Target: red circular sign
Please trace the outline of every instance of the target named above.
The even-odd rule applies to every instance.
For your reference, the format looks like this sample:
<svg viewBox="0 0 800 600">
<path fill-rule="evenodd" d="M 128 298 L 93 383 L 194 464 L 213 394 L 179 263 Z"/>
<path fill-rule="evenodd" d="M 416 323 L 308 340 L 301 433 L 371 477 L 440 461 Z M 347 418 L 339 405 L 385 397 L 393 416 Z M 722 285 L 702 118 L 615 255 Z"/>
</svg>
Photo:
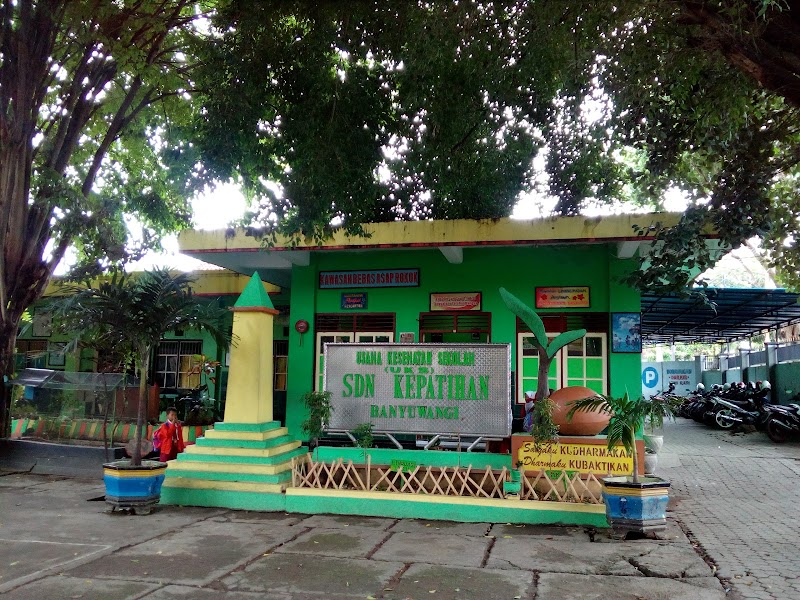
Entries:
<svg viewBox="0 0 800 600">
<path fill-rule="evenodd" d="M 304 320 L 298 320 L 295 324 L 295 328 L 297 332 L 302 334 L 306 333 L 309 329 L 309 325 L 308 321 Z"/>
</svg>

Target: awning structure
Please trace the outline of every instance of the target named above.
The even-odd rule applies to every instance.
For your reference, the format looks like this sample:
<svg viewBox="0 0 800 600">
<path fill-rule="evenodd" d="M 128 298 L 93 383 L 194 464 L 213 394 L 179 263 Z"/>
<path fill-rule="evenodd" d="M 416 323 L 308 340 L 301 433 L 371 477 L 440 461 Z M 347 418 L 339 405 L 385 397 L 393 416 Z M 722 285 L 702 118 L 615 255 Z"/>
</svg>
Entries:
<svg viewBox="0 0 800 600">
<path fill-rule="evenodd" d="M 45 389 L 59 389 L 85 391 L 111 391 L 119 387 L 133 387 L 138 386 L 138 379 L 122 373 L 98 373 L 59 371 L 47 369 L 26 368 L 20 371 L 17 377 L 8 383 L 15 385 Z"/>
<path fill-rule="evenodd" d="M 706 300 L 701 297 L 690 296 L 642 294 L 642 339 L 645 344 L 688 342 L 722 343 L 746 338 L 764 331 L 800 322 L 800 294 L 791 293 L 781 289 L 752 289 L 710 288 L 705 290 Z"/>
</svg>

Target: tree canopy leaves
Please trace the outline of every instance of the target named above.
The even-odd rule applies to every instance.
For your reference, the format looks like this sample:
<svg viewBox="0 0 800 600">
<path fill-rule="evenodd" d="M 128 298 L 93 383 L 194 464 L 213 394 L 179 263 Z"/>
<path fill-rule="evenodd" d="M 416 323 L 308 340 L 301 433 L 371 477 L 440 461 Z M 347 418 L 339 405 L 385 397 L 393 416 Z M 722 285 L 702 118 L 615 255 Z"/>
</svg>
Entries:
<svg viewBox="0 0 800 600">
<path fill-rule="evenodd" d="M 679 227 L 646 232 L 657 237 L 657 249 L 630 283 L 653 290 L 679 288 L 715 259 L 696 239 L 700 231 L 716 231 L 724 248 L 758 235 L 789 283 L 797 276 L 798 163 L 800 159 L 800 98 L 798 94 L 800 15 L 796 0 L 545 1 L 531 0 L 313 2 L 301 0 L 225 0 L 214 14 L 211 42 L 197 49 L 203 65 L 197 77 L 202 118 L 196 133 L 210 173 L 221 178 L 240 176 L 260 202 L 254 221 L 269 231 L 325 237 L 335 225 L 357 234 L 363 222 L 403 219 L 497 218 L 509 215 L 521 192 L 538 191 L 556 214 L 575 215 L 597 205 L 658 210 L 668 190 L 679 190 L 691 203 Z M 278 181 L 281 190 L 263 184 Z"/>
</svg>

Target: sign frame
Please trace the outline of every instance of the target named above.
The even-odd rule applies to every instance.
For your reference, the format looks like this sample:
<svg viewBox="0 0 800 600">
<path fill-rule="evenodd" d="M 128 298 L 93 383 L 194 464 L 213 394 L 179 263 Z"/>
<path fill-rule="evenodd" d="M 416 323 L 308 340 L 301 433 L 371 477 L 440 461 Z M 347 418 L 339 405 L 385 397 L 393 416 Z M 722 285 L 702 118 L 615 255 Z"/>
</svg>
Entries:
<svg viewBox="0 0 800 600">
<path fill-rule="evenodd" d="M 368 297 L 367 292 L 342 292 L 341 297 L 340 308 L 343 310 L 366 310 L 368 306 Z"/>
<path fill-rule="evenodd" d="M 591 286 L 585 285 L 573 285 L 571 286 L 539 286 L 535 288 L 535 307 L 538 309 L 586 309 L 591 308 Z M 549 296 L 554 295 L 573 296 L 571 299 L 562 299 L 552 300 Z M 574 299 L 582 294 L 585 298 Z M 546 293 L 545 299 L 540 295 Z"/>
<path fill-rule="evenodd" d="M 431 292 L 429 295 L 429 312 L 482 312 L 482 292 L 476 291 L 474 292 Z M 436 298 L 439 297 L 444 301 L 448 297 L 454 300 L 460 297 L 464 297 L 462 301 L 467 301 L 469 297 L 477 296 L 477 304 L 471 308 L 455 308 L 443 306 L 438 307 L 436 303 Z"/>
<path fill-rule="evenodd" d="M 512 424 L 510 363 L 511 359 L 511 343 L 430 343 L 408 344 L 383 342 L 377 343 L 346 343 L 330 342 L 324 344 L 323 391 L 333 391 L 332 401 L 333 409 L 328 430 L 333 431 L 349 431 L 365 422 L 373 423 L 375 433 L 422 435 L 452 435 L 496 439 L 510 437 Z M 486 382 L 486 399 L 465 397 L 459 398 L 422 398 L 421 390 L 419 397 L 409 397 L 408 379 L 403 382 L 405 395 L 397 396 L 397 382 L 394 378 L 398 371 L 388 371 L 396 365 L 404 378 L 414 366 L 398 363 L 391 364 L 388 355 L 379 363 L 357 367 L 369 366 L 376 374 L 381 371 L 386 373 L 395 394 L 379 394 L 388 383 L 373 378 L 373 395 L 356 400 L 355 386 L 350 389 L 354 398 L 343 405 L 336 403 L 347 396 L 343 388 L 331 389 L 329 382 L 352 373 L 332 372 L 337 357 L 330 356 L 331 348 L 340 348 L 355 352 L 378 352 L 382 350 L 398 353 L 405 358 L 404 354 L 464 353 L 477 348 L 489 348 L 502 351 L 503 355 L 497 363 L 502 363 L 501 376 L 490 383 L 488 375 Z M 457 368 L 470 368 L 475 369 L 480 357 L 470 365 L 452 363 L 444 366 L 438 354 L 435 361 L 425 362 L 424 371 L 432 380 L 434 376 L 455 377 L 462 373 Z M 497 427 L 487 426 L 482 428 L 472 421 L 479 417 L 491 421 Z M 384 426 L 390 417 L 399 423 L 408 423 L 406 427 Z M 476 380 L 474 389 L 469 383 L 463 387 L 471 391 L 478 388 L 478 375 L 472 375 L 471 379 Z M 419 374 L 411 374 L 411 378 L 422 377 L 423 368 L 418 367 Z M 353 371 L 357 368 L 354 360 L 347 368 Z M 443 385 L 446 393 L 450 383 L 445 381 Z M 492 392 L 501 397 L 493 401 Z M 427 411 L 425 415 L 420 413 L 424 407 Z M 381 413 L 375 416 L 376 407 Z M 446 366 L 457 371 L 447 371 Z M 417 378 L 414 385 L 421 385 Z M 398 402 L 392 406 L 386 402 Z M 371 399 L 381 404 L 372 404 Z"/>
<path fill-rule="evenodd" d="M 578 472 L 583 479 L 591 473 L 598 477 L 609 475 L 631 475 L 633 461 L 631 456 L 608 456 L 606 436 L 559 436 L 558 441 L 551 444 L 544 443 L 543 452 L 536 452 L 533 439 L 530 435 L 514 434 L 511 441 L 511 453 L 512 461 L 524 468 L 526 474 L 535 475 L 543 471 L 566 471 L 572 473 Z M 639 475 L 644 475 L 644 440 L 637 439 L 635 445 L 639 460 Z M 599 466 L 606 466 L 605 470 L 588 468 L 593 463 Z M 621 445 L 616 448 L 616 453 L 625 453 Z M 587 448 L 595 449 L 595 452 L 585 452 Z M 613 467 L 608 463 L 616 463 Z M 624 460 L 625 467 L 621 468 Z"/>
<path fill-rule="evenodd" d="M 360 269 L 348 270 L 320 271 L 317 276 L 317 289 L 342 289 L 416 287 L 420 287 L 420 268 L 397 268 L 395 269 Z M 356 278 L 360 277 L 370 281 L 350 281 L 323 283 L 324 276 L 338 276 L 345 277 L 350 276 Z M 408 276 L 413 274 L 415 281 L 411 283 L 400 281 L 394 284 L 394 278 L 404 275 Z"/>
</svg>

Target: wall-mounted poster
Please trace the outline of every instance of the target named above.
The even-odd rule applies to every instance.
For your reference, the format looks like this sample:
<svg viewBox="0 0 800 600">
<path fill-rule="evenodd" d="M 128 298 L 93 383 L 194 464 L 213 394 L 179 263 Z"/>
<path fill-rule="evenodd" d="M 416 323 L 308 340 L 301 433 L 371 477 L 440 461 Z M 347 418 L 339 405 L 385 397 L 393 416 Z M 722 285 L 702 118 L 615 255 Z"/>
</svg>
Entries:
<svg viewBox="0 0 800 600">
<path fill-rule="evenodd" d="M 537 287 L 535 291 L 535 304 L 536 308 L 590 308 L 590 290 L 589 286 L 554 286 L 552 287 Z"/>
<path fill-rule="evenodd" d="M 627 313 L 612 313 L 611 317 L 612 325 L 612 351 L 619 353 L 641 353 L 642 349 L 641 332 L 641 313 Z"/>
<path fill-rule="evenodd" d="M 48 358 L 47 362 L 50 367 L 65 367 L 66 351 L 67 342 L 48 342 Z"/>
<path fill-rule="evenodd" d="M 37 312 L 33 315 L 32 322 L 32 337 L 50 337 L 52 330 L 51 316 L 49 313 Z"/>
<path fill-rule="evenodd" d="M 357 293 L 341 293 L 341 309 L 346 310 L 367 309 L 367 293 L 363 292 Z"/>
<path fill-rule="evenodd" d="M 481 292 L 456 292 L 454 293 L 430 293 L 430 311 L 481 311 Z"/>
</svg>

